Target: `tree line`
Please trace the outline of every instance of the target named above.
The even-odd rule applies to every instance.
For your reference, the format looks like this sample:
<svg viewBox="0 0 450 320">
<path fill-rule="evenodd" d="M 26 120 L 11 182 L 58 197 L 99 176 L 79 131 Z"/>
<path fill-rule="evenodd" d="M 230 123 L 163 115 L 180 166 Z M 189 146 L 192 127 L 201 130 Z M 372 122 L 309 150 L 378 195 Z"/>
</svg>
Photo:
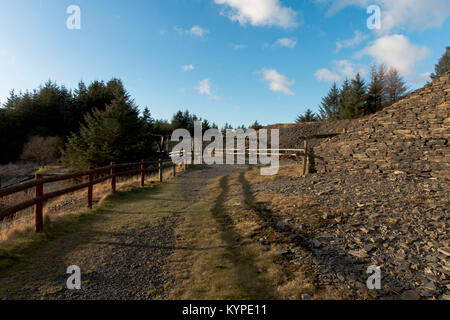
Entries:
<svg viewBox="0 0 450 320">
<path fill-rule="evenodd" d="M 384 64 L 378 65 L 373 64 L 371 68 L 370 77 L 370 81 L 368 85 L 359 73 L 352 79 L 346 79 L 339 88 L 335 82 L 327 94 L 321 101 L 318 114 L 314 113 L 311 109 L 307 109 L 305 113 L 297 117 L 296 123 L 333 120 L 354 119 L 377 112 L 401 99 L 409 91 L 409 87 L 404 79 L 396 69 L 392 67 L 388 69 Z M 431 79 L 436 79 L 442 76 L 450 70 L 450 47 L 447 47 L 445 52 L 435 67 L 435 73 L 431 74 Z"/>
<path fill-rule="evenodd" d="M 305 113 L 297 117 L 297 122 L 308 122 L 332 120 L 355 119 L 370 114 L 374 113 L 395 102 L 408 92 L 408 86 L 403 78 L 395 68 L 388 69 L 383 65 L 372 65 L 369 84 L 363 79 L 359 73 L 352 79 L 346 79 L 339 88 L 335 81 L 326 96 L 322 98 L 319 108 L 319 113 L 315 114 L 311 109 L 307 109 Z"/>
<path fill-rule="evenodd" d="M 171 120 L 153 119 L 150 111 L 147 107 L 140 111 L 120 79 L 112 79 L 107 82 L 95 81 L 88 85 L 83 82 L 79 82 L 77 89 L 71 90 L 50 81 L 37 89 L 23 93 L 11 92 L 5 104 L 0 107 L 0 163 L 7 163 L 19 160 L 35 161 L 42 163 L 56 161 L 62 158 L 66 165 L 78 170 L 106 165 L 110 162 L 126 162 L 155 156 L 154 143 L 159 140 L 155 135 L 170 135 L 175 129 L 184 128 L 194 134 L 194 121 L 202 121 L 204 131 L 218 126 L 187 111 L 179 111 L 174 114 Z M 257 121 L 251 126 L 257 130 L 262 127 Z M 221 130 L 234 129 L 228 123 Z M 245 129 L 245 125 L 237 128 Z"/>
</svg>

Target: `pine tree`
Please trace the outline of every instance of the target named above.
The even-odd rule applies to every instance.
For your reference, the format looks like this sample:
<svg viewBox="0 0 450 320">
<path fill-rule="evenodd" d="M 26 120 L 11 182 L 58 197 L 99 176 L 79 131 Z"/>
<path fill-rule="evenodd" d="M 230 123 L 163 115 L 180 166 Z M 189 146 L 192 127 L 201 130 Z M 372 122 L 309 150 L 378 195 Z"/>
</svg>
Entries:
<svg viewBox="0 0 450 320">
<path fill-rule="evenodd" d="M 227 122 L 226 122 L 224 126 L 221 131 L 223 133 L 221 134 L 226 134 L 227 132 L 227 130 L 233 130 L 233 126 Z"/>
<path fill-rule="evenodd" d="M 385 68 L 382 64 L 379 68 L 374 64 L 371 68 L 371 81 L 369 85 L 366 102 L 366 110 L 370 113 L 374 113 L 382 109 L 382 106 L 385 98 L 386 90 Z"/>
<path fill-rule="evenodd" d="M 145 137 L 142 126 L 142 122 L 136 107 L 126 101 L 124 97 L 111 103 L 104 111 L 98 109 L 93 111 L 92 114 L 87 114 L 85 118 L 85 125 L 82 126 L 79 134 L 74 134 L 69 138 L 63 155 L 65 160 L 70 167 L 76 170 L 83 170 L 90 166 L 97 167 L 106 165 L 112 162 L 120 162 L 135 161 L 144 156 L 146 152 Z"/>
<path fill-rule="evenodd" d="M 318 117 L 317 116 L 311 109 L 307 109 L 304 115 L 299 115 L 296 120 L 296 123 L 315 122 L 318 121 Z"/>
<path fill-rule="evenodd" d="M 434 80 L 439 78 L 440 77 L 445 75 L 445 73 L 450 71 L 450 46 L 446 46 L 446 51 L 442 56 L 439 61 L 435 66 L 435 73 L 430 76 Z"/>
<path fill-rule="evenodd" d="M 257 131 L 263 128 L 263 127 L 257 120 L 248 128 L 256 130 Z"/>
<path fill-rule="evenodd" d="M 205 119 L 204 121 L 203 119 L 202 125 L 202 129 L 203 133 L 210 129 L 211 129 L 211 125 L 207 119 Z"/>
<path fill-rule="evenodd" d="M 393 103 L 395 102 L 400 98 L 407 93 L 408 89 L 408 87 L 406 83 L 398 71 L 394 68 L 390 68 L 387 74 L 386 75 L 386 90 L 389 101 L 389 102 Z"/>
<path fill-rule="evenodd" d="M 369 113 L 366 109 L 366 86 L 365 82 L 361 77 L 359 72 L 351 82 L 352 102 L 353 100 L 352 113 L 352 118 L 356 118 L 360 117 Z"/>
<path fill-rule="evenodd" d="M 337 119 L 339 116 L 340 111 L 339 109 L 340 105 L 339 100 L 340 93 L 336 83 L 336 81 L 331 88 L 329 92 L 322 100 L 319 111 L 320 113 L 320 119 L 323 120 L 330 120 Z"/>
<path fill-rule="evenodd" d="M 353 104 L 352 93 L 352 88 L 349 80 L 347 78 L 342 85 L 342 87 L 340 91 L 339 104 L 340 105 L 339 110 L 339 119 L 351 119 L 352 117 Z"/>
</svg>

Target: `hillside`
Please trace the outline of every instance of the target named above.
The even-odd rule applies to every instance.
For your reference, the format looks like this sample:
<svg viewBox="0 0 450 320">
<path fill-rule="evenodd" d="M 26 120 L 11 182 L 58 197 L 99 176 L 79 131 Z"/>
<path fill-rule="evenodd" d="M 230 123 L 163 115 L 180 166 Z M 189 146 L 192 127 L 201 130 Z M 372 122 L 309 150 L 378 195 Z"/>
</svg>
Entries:
<svg viewBox="0 0 450 320">
<path fill-rule="evenodd" d="M 313 158 L 310 170 L 321 172 L 341 171 L 350 172 L 383 173 L 412 174 L 427 177 L 450 179 L 450 172 L 448 139 L 450 135 L 450 72 L 446 75 L 411 93 L 393 105 L 375 114 L 360 119 L 317 123 L 310 123 L 294 125 L 274 125 L 267 128 L 280 128 L 280 145 L 285 148 L 302 147 L 302 136 L 336 133 L 334 138 L 312 140 Z"/>
<path fill-rule="evenodd" d="M 319 172 L 340 171 L 362 171 L 376 173 L 387 173 L 391 172 L 411 174 L 427 177 L 450 179 L 450 172 L 448 140 L 450 133 L 450 72 L 447 75 L 430 83 L 410 94 L 400 101 L 378 113 L 354 122 L 340 135 L 322 142 L 314 151 L 316 168 Z"/>
</svg>

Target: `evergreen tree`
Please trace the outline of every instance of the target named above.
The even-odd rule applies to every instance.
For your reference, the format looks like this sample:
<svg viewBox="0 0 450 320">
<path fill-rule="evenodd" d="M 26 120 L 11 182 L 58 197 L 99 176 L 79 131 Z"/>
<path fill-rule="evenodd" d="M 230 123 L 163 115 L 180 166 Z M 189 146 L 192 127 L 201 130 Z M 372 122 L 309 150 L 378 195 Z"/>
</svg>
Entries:
<svg viewBox="0 0 450 320">
<path fill-rule="evenodd" d="M 339 99 L 340 93 L 336 83 L 335 81 L 334 83 L 328 94 L 323 98 L 320 107 L 319 111 L 320 113 L 320 119 L 323 120 L 329 120 L 338 119 L 340 111 L 339 109 L 340 107 Z"/>
<path fill-rule="evenodd" d="M 435 73 L 430 76 L 434 80 L 439 78 L 440 77 L 445 75 L 445 73 L 450 71 L 450 46 L 446 46 L 446 51 L 435 66 Z"/>
<path fill-rule="evenodd" d="M 175 130 L 181 128 L 188 130 L 193 136 L 194 133 L 194 122 L 197 121 L 201 121 L 201 118 L 194 114 L 189 114 L 191 113 L 187 110 L 183 112 L 180 110 L 173 116 L 172 120 L 172 124 L 173 130 Z"/>
<path fill-rule="evenodd" d="M 223 133 L 221 134 L 226 134 L 227 130 L 233 130 L 233 129 L 232 125 L 227 122 L 226 122 L 224 126 L 221 131 Z"/>
<path fill-rule="evenodd" d="M 145 107 L 140 118 L 143 134 L 143 139 L 144 139 L 147 150 L 151 150 L 151 147 L 154 141 L 153 133 L 154 129 L 154 126 L 155 122 L 151 115 L 150 111 L 148 107 Z"/>
<path fill-rule="evenodd" d="M 142 115 L 142 121 L 151 128 L 154 122 L 154 120 L 151 116 L 151 115 L 150 111 L 148 107 L 145 107 L 143 112 Z"/>
<path fill-rule="evenodd" d="M 162 135 L 171 135 L 174 130 L 172 124 L 170 123 L 166 120 L 160 120 L 155 120 L 153 124 L 152 132 L 153 134 Z"/>
<path fill-rule="evenodd" d="M 299 115 L 296 120 L 296 123 L 315 122 L 318 121 L 318 117 L 317 116 L 311 109 L 307 109 L 304 115 Z"/>
<path fill-rule="evenodd" d="M 366 97 L 367 91 L 365 81 L 361 77 L 359 72 L 351 82 L 351 88 L 353 104 L 352 111 L 352 118 L 357 118 L 370 113 L 366 109 Z"/>
<path fill-rule="evenodd" d="M 342 85 L 342 87 L 340 91 L 339 104 L 340 104 L 339 111 L 340 109 L 339 115 L 339 119 L 351 119 L 353 115 L 353 101 L 352 88 L 349 80 L 347 78 Z"/>
<path fill-rule="evenodd" d="M 131 100 L 129 93 L 125 89 L 121 80 L 113 78 L 105 84 L 103 81 L 93 81 L 88 87 L 82 82 L 79 83 L 78 88 L 74 91 L 75 95 L 74 100 L 75 98 L 76 107 L 79 112 L 77 119 L 78 123 L 83 123 L 85 114 L 90 113 L 94 110 L 98 109 L 101 110 L 105 110 L 106 106 L 111 104 L 113 100 L 122 98 L 130 104 Z"/>
<path fill-rule="evenodd" d="M 263 126 L 257 121 L 256 121 L 248 128 L 253 129 L 257 131 L 263 128 Z"/>
<path fill-rule="evenodd" d="M 145 134 L 142 127 L 142 122 L 139 117 L 139 113 L 134 105 L 128 102 L 123 97 L 118 100 L 114 100 L 111 105 L 107 106 L 103 111 L 98 109 L 85 116 L 85 125 L 82 125 L 79 134 L 74 134 L 69 138 L 63 155 L 65 160 L 70 167 L 76 170 L 83 170 L 90 166 L 97 167 L 103 166 L 113 162 L 121 163 L 122 162 L 135 161 L 143 157 L 149 150 L 145 150 Z"/>
<path fill-rule="evenodd" d="M 385 67 L 382 64 L 379 68 L 374 64 L 371 68 L 371 73 L 370 77 L 371 79 L 368 90 L 366 101 L 366 110 L 370 113 L 374 113 L 382 109 L 383 104 L 386 91 Z"/>
<path fill-rule="evenodd" d="M 205 119 L 204 121 L 203 119 L 202 125 L 202 129 L 203 133 L 212 128 L 211 125 L 207 119 Z"/>
</svg>

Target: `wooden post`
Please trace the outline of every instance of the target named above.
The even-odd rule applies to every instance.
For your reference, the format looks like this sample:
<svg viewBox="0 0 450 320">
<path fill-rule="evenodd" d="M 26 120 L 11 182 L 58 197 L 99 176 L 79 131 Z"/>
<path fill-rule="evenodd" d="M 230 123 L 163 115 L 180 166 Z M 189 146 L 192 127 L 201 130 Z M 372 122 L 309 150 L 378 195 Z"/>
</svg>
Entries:
<svg viewBox="0 0 450 320">
<path fill-rule="evenodd" d="M 39 233 L 43 231 L 43 203 L 44 202 L 40 201 L 34 205 L 35 223 L 35 230 L 38 234 Z M 39 198 L 43 196 L 43 185 L 42 183 L 38 183 L 35 188 L 35 198 Z M 36 174 L 34 179 L 38 180 L 42 178 L 41 174 Z"/>
<path fill-rule="evenodd" d="M 88 208 L 91 209 L 92 209 L 93 203 L 93 183 L 94 175 L 91 171 L 88 176 L 88 181 L 90 185 L 89 184 L 88 191 Z M 92 167 L 90 167 L 89 170 L 92 170 Z"/>
<path fill-rule="evenodd" d="M 161 136 L 161 140 L 160 143 L 161 143 L 160 147 L 160 151 L 161 153 L 164 152 L 164 136 Z"/>
<path fill-rule="evenodd" d="M 168 136 L 167 138 L 166 145 L 164 146 L 166 146 L 165 151 L 168 155 L 169 152 L 169 148 L 170 146 L 169 145 L 170 139 Z"/>
<path fill-rule="evenodd" d="M 111 187 L 112 193 L 115 193 L 116 191 L 116 178 L 115 174 L 116 172 L 114 164 L 114 162 L 111 162 L 110 175 L 112 176 L 111 179 Z"/>
<path fill-rule="evenodd" d="M 160 158 L 159 160 L 158 165 L 159 181 L 162 182 L 163 182 L 163 173 L 162 162 Z"/>
<path fill-rule="evenodd" d="M 182 171 L 185 172 L 186 170 L 186 162 L 187 161 L 183 160 L 182 165 Z M 185 150 L 183 149 L 181 152 L 181 157 L 184 157 Z"/>
<path fill-rule="evenodd" d="M 303 162 L 303 176 L 305 176 L 306 175 L 308 170 L 307 171 L 308 161 L 308 141 L 306 138 L 304 141 L 304 150 L 305 152 Z"/>
<path fill-rule="evenodd" d="M 142 187 L 144 187 L 145 183 L 145 161 L 143 160 L 141 160 L 141 168 L 140 185 Z"/>
<path fill-rule="evenodd" d="M 191 166 L 195 165 L 194 164 L 195 154 L 194 146 L 195 147 L 194 139 L 192 139 L 191 144 Z"/>
</svg>

